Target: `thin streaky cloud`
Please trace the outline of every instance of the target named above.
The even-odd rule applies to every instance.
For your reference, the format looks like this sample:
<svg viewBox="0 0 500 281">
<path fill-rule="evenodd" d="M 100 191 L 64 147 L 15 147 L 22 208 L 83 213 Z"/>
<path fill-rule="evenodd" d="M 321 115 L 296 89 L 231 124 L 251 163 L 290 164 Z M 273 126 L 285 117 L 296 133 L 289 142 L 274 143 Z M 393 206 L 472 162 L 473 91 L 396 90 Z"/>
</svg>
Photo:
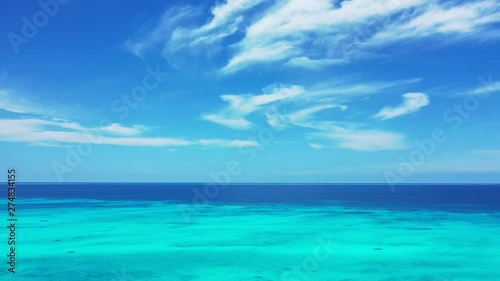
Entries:
<svg viewBox="0 0 500 281">
<path fill-rule="evenodd" d="M 500 92 L 500 81 L 496 81 L 498 82 L 490 82 L 479 87 L 473 90 L 468 91 L 464 94 L 466 94 L 482 95 L 496 93 Z"/>
<path fill-rule="evenodd" d="M 200 30 L 212 30 L 224 25 L 229 21 L 243 12 L 256 6 L 265 1 L 263 0 L 227 0 L 226 3 L 220 4 L 216 6 L 212 9 L 212 13 L 213 17 L 211 21 L 207 24 L 201 27 Z"/>
<path fill-rule="evenodd" d="M 402 95 L 404 100 L 402 104 L 394 107 L 390 106 L 385 107 L 380 110 L 374 117 L 378 118 L 385 120 L 417 112 L 422 108 L 429 105 L 430 101 L 427 95 L 423 93 L 409 93 Z"/>
<path fill-rule="evenodd" d="M 247 11 L 264 2 L 264 0 L 227 0 L 226 2 L 215 5 L 211 10 L 212 17 L 206 24 L 196 27 L 192 26 L 193 19 L 199 17 L 202 12 L 200 7 L 190 6 L 175 6 L 167 10 L 158 23 L 154 28 L 146 33 L 130 39 L 126 41 L 125 45 L 131 52 L 142 58 L 145 52 L 158 46 L 163 46 L 163 52 L 166 57 L 173 57 L 175 52 L 209 45 L 210 46 L 234 34 L 238 31 Z"/>
<path fill-rule="evenodd" d="M 134 125 L 130 127 L 126 127 L 122 125 L 117 123 L 114 123 L 107 126 L 100 128 L 101 131 L 107 133 L 117 135 L 138 135 L 148 130 L 148 126 L 138 125 Z"/>
<path fill-rule="evenodd" d="M 309 146 L 315 149 L 319 149 L 317 150 L 325 148 L 325 146 L 320 144 L 314 143 L 308 144 L 311 145 Z"/>
<path fill-rule="evenodd" d="M 14 113 L 20 113 L 24 114 L 33 113 L 42 113 L 42 110 L 37 106 L 32 103 L 27 101 L 26 99 L 19 96 L 15 96 L 9 91 L 4 89 L 0 89 L 0 110 L 2 110 Z"/>
<path fill-rule="evenodd" d="M 383 47 L 405 40 L 421 40 L 438 36 L 450 43 L 458 40 L 480 38 L 481 34 L 496 36 L 494 24 L 500 22 L 500 2 L 488 0 L 453 2 L 422 0 L 383 0 L 379 1 L 365 0 L 342 1 L 337 4 L 330 0 L 305 1 L 301 0 L 289 0 L 272 2 L 243 0 L 229 0 L 213 6 L 210 21 L 193 28 L 193 20 L 200 15 L 196 7 L 177 7 L 169 9 L 163 17 L 158 26 L 142 37 L 128 40 L 127 44 L 133 53 L 142 54 L 143 50 L 156 46 L 163 46 L 163 53 L 180 52 L 186 54 L 213 49 L 215 43 L 230 37 L 228 47 L 220 51 L 228 61 L 219 69 L 221 74 L 228 75 L 256 65 L 267 64 L 296 68 L 317 69 L 351 63 L 351 53 L 372 53 L 372 57 L 378 53 L 383 54 Z M 256 7 L 262 7 L 256 17 L 254 13 Z"/>
<path fill-rule="evenodd" d="M 400 150 L 408 148 L 405 136 L 397 133 L 380 131 L 381 130 L 350 130 L 342 128 L 340 128 L 330 133 L 320 133 L 318 136 L 336 141 L 338 147 L 348 149 L 360 151 L 371 151 L 394 150 Z"/>
<path fill-rule="evenodd" d="M 264 115 L 269 126 L 280 129 L 294 125 L 296 126 L 311 127 L 309 117 L 318 112 L 336 108 L 344 111 L 349 107 L 345 104 L 361 97 L 378 94 L 391 89 L 395 89 L 406 85 L 418 83 L 422 79 L 409 79 L 400 81 L 384 82 L 336 82 L 318 83 L 310 87 L 299 85 L 271 85 L 264 87 L 261 94 L 223 95 L 219 97 L 227 103 L 226 107 L 216 112 L 205 113 L 201 115 L 201 119 L 225 126 L 232 129 L 243 130 L 250 129 L 255 126 L 252 115 Z M 283 112 L 281 108 L 287 108 L 287 112 Z"/>
<path fill-rule="evenodd" d="M 206 146 L 228 147 L 247 147 L 258 146 L 258 144 L 256 141 L 242 140 L 232 140 L 212 139 L 203 139 L 198 141 L 201 145 Z"/>
<path fill-rule="evenodd" d="M 427 5 L 421 13 L 405 22 L 401 21 L 396 21 L 383 31 L 375 35 L 368 44 L 383 45 L 408 38 L 413 38 L 413 39 L 438 35 L 461 39 L 478 35 L 481 31 L 488 30 L 490 24 L 500 22 L 500 2 L 487 0 L 485 1 L 477 1 L 465 2 L 460 5 L 454 6 L 452 2 L 448 3 L 432 3 Z"/>
<path fill-rule="evenodd" d="M 345 59 L 311 59 L 308 57 L 296 57 L 298 58 L 293 58 L 284 64 L 288 66 L 307 69 L 312 70 L 317 70 L 330 66 L 334 65 L 345 64 L 349 62 Z"/>
<path fill-rule="evenodd" d="M 311 126 L 309 121 L 313 118 L 315 113 L 331 109 L 337 108 L 343 111 L 347 109 L 348 107 L 344 105 L 330 104 L 324 104 L 322 105 L 317 105 L 310 107 L 308 107 L 285 114 L 266 114 L 267 120 L 269 125 L 275 128 L 281 129 L 286 128 L 291 126 L 310 127 L 315 127 Z"/>
<path fill-rule="evenodd" d="M 272 85 L 263 89 L 264 94 L 256 95 L 245 94 L 239 95 L 222 95 L 221 99 L 227 103 L 227 107 L 216 113 L 208 113 L 201 116 L 203 120 L 214 122 L 234 129 L 248 129 L 252 127 L 252 123 L 246 119 L 247 116 L 255 112 L 264 110 L 270 105 L 280 102 L 284 102 L 288 100 L 292 100 L 301 95 L 305 94 L 305 90 L 303 87 L 294 85 L 290 86 L 280 85 Z"/>
<path fill-rule="evenodd" d="M 125 42 L 125 47 L 131 52 L 140 58 L 144 58 L 144 53 L 149 50 L 153 49 L 159 45 L 164 45 L 166 41 L 172 40 L 170 38 L 178 25 L 179 25 L 184 21 L 197 15 L 199 12 L 195 7 L 189 6 L 180 7 L 176 6 L 167 10 L 159 21 L 155 28 L 142 34 L 130 39 Z"/>
<path fill-rule="evenodd" d="M 235 129 L 243 130 L 248 129 L 252 127 L 252 123 L 242 117 L 232 117 L 234 118 L 229 117 L 219 114 L 205 114 L 200 117 L 204 120 L 219 124 L 230 128 Z"/>
<path fill-rule="evenodd" d="M 146 128 L 142 126 L 137 126 L 127 127 L 120 124 L 114 124 L 101 128 L 84 127 L 77 123 L 45 120 L 37 119 L 0 119 L 0 127 L 3 129 L 0 133 L 0 141 L 9 142 L 22 142 L 40 146 L 63 144 L 70 144 L 89 143 L 99 145 L 138 146 L 160 147 L 181 146 L 190 146 L 201 144 L 205 146 L 226 147 L 238 147 L 255 146 L 254 141 L 238 140 L 205 139 L 192 141 L 179 138 L 157 137 L 141 137 L 139 134 Z"/>
</svg>

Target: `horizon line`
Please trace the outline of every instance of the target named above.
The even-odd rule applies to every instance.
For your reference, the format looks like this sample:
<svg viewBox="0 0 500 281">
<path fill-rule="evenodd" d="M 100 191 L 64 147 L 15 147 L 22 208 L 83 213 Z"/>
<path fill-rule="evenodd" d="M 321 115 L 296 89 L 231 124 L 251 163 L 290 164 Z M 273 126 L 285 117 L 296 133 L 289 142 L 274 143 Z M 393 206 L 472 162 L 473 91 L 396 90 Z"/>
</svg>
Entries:
<svg viewBox="0 0 500 281">
<path fill-rule="evenodd" d="M 378 182 L 368 183 L 357 183 L 335 182 L 239 182 L 227 183 L 205 182 L 156 182 L 122 181 L 92 181 L 70 182 L 49 182 L 39 181 L 41 182 L 16 181 L 16 184 L 206 184 L 229 185 L 248 185 L 252 184 L 259 185 L 327 185 L 392 185 L 387 183 Z M 451 182 L 447 183 L 429 182 L 419 182 L 414 183 L 405 183 L 391 184 L 396 186 L 407 185 L 500 185 L 500 182 L 467 182 L 455 183 Z"/>
</svg>

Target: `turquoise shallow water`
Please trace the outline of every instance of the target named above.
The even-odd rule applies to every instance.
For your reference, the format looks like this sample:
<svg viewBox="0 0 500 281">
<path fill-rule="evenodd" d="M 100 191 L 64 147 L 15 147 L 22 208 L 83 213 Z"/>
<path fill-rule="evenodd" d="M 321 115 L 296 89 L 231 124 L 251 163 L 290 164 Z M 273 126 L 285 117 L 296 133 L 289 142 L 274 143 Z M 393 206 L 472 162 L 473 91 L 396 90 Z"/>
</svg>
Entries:
<svg viewBox="0 0 500 281">
<path fill-rule="evenodd" d="M 30 199 L 19 200 L 17 264 L 15 277 L 4 269 L 0 274 L 0 280 L 40 281 L 69 280 L 108 280 L 119 281 L 132 280 L 235 281 L 297 280 L 324 281 L 361 281 L 372 280 L 447 281 L 500 280 L 500 213 L 493 211 L 468 213 L 418 209 L 404 211 L 379 208 L 359 208 L 336 205 L 256 204 L 210 204 L 201 207 L 187 222 L 180 211 L 190 204 L 168 201 L 145 202 L 127 201 L 104 201 L 85 199 Z"/>
</svg>

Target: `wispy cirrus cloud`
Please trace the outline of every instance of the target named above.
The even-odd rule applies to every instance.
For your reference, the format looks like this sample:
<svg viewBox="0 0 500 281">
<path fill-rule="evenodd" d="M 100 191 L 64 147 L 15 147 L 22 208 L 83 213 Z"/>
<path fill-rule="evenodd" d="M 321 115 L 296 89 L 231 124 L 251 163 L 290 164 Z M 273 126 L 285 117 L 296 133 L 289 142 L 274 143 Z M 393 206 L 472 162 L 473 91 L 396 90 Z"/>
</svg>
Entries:
<svg viewBox="0 0 500 281">
<path fill-rule="evenodd" d="M 112 124 L 102 127 L 99 130 L 103 132 L 115 135 L 138 135 L 150 129 L 146 126 L 140 125 L 134 125 L 130 127 L 127 127 L 122 125 L 118 123 L 112 123 Z"/>
<path fill-rule="evenodd" d="M 369 44 L 378 44 L 383 45 L 408 38 L 409 39 L 415 39 L 439 35 L 444 36 L 451 36 L 451 38 L 462 39 L 466 37 L 476 36 L 482 31 L 487 30 L 489 25 L 500 21 L 500 4 L 496 1 L 484 0 L 486 1 L 466 1 L 461 3 L 428 1 L 427 5 L 423 6 L 414 16 L 400 19 L 392 23 L 385 29 L 377 34 L 370 40 Z"/>
<path fill-rule="evenodd" d="M 406 137 L 404 135 L 396 133 L 377 130 L 354 130 L 342 128 L 337 128 L 330 132 L 323 132 L 317 135 L 338 142 L 338 147 L 361 151 L 398 150 L 408 148 L 408 146 L 405 142 Z"/>
<path fill-rule="evenodd" d="M 227 107 L 216 113 L 202 114 L 202 119 L 223 125 L 235 129 L 248 129 L 252 127 L 252 123 L 246 119 L 246 116 L 263 109 L 270 105 L 292 99 L 304 94 L 306 90 L 300 86 L 294 86 L 274 85 L 267 87 L 263 90 L 266 93 L 259 95 L 252 95 L 248 94 L 244 95 L 222 95 L 221 99 L 227 103 L 228 103 Z"/>
<path fill-rule="evenodd" d="M 277 53 L 269 60 L 280 61 L 285 58 L 289 58 L 287 65 L 296 65 L 316 67 L 339 63 L 347 61 L 341 52 L 331 53 L 331 46 L 343 47 L 337 43 L 353 41 L 360 44 L 360 48 L 369 48 L 369 46 L 386 45 L 410 38 L 415 39 L 429 37 L 438 35 L 455 38 L 464 38 L 468 36 L 475 36 L 484 29 L 488 29 L 488 25 L 500 21 L 499 2 L 490 0 L 457 3 L 415 0 L 395 1 L 390 0 L 382 1 L 357 0 L 349 1 L 342 1 L 337 7 L 332 1 L 326 0 L 315 1 L 311 3 L 298 0 L 290 0 L 269 11 L 264 17 L 249 26 L 245 37 L 237 45 L 238 50 L 235 55 L 221 71 L 226 72 L 236 71 L 244 66 L 261 62 L 248 55 L 258 49 L 264 49 L 268 46 L 287 46 L 287 48 L 277 49 Z M 319 50 L 323 50 L 322 57 L 318 61 L 302 59 Z M 359 34 L 359 30 L 374 24 L 378 23 L 367 33 Z M 363 42 L 358 42 L 360 36 L 363 37 Z M 309 48 L 312 44 L 316 48 Z"/>
<path fill-rule="evenodd" d="M 398 106 L 392 107 L 390 106 L 382 108 L 375 116 L 376 117 L 385 120 L 417 112 L 422 108 L 430 104 L 429 98 L 426 94 L 422 93 L 409 93 L 401 95 L 404 100 L 402 104 Z"/>
<path fill-rule="evenodd" d="M 386 82 L 356 82 L 352 81 L 316 83 L 315 85 L 308 87 L 300 85 L 271 85 L 264 88 L 261 94 L 239 94 L 223 95 L 219 97 L 228 104 L 219 111 L 202 114 L 201 119 L 235 129 L 245 130 L 253 127 L 252 115 L 261 115 L 265 117 L 269 125 L 276 128 L 283 128 L 293 126 L 311 127 L 316 125 L 310 118 L 317 113 L 333 109 L 344 111 L 349 107 L 345 104 L 361 98 L 377 94 L 390 89 L 393 90 L 406 85 L 418 83 L 421 79 L 409 79 L 405 80 Z"/>
<path fill-rule="evenodd" d="M 284 114 L 277 114 L 267 113 L 266 115 L 268 124 L 273 127 L 279 129 L 283 129 L 287 127 L 293 126 L 310 127 L 315 127 L 315 125 L 310 122 L 314 115 L 315 114 L 327 110 L 337 108 L 345 111 L 348 107 L 344 105 L 330 104 L 324 104 L 322 105 L 317 105 L 296 110 L 292 112 Z"/>
<path fill-rule="evenodd" d="M 0 89 L 0 110 L 1 110 L 13 113 L 25 113 L 42 114 L 46 111 L 39 106 L 18 95 L 14 95 L 11 91 L 4 89 Z"/>
<path fill-rule="evenodd" d="M 195 6 L 176 6 L 169 9 L 165 13 L 154 28 L 126 41 L 125 46 L 134 54 L 142 58 L 145 52 L 158 46 L 163 46 L 163 55 L 168 58 L 174 57 L 173 53 L 188 50 L 195 51 L 195 49 L 201 47 L 205 50 L 213 50 L 214 45 L 239 31 L 247 12 L 265 1 L 263 0 L 228 0 L 223 3 L 218 4 L 211 9 L 211 19 L 207 22 L 199 26 L 193 26 L 193 19 L 199 16 L 202 12 L 201 7 Z"/>
<path fill-rule="evenodd" d="M 180 24 L 187 24 L 190 19 L 200 13 L 195 7 L 189 6 L 184 6 L 182 7 L 174 7 L 166 11 L 165 13 L 154 28 L 154 29 L 139 33 L 136 37 L 130 39 L 125 42 L 125 47 L 131 52 L 137 56 L 143 58 L 145 52 L 155 48 L 158 46 L 164 46 L 166 42 L 170 41 L 172 34 Z"/>
<path fill-rule="evenodd" d="M 277 42 L 272 44 L 264 46 L 257 46 L 242 53 L 237 56 L 233 57 L 228 63 L 228 64 L 221 69 L 221 72 L 225 74 L 233 73 L 242 69 L 252 64 L 259 63 L 270 63 L 283 60 L 291 56 L 291 53 L 295 52 L 295 51 L 292 45 L 285 42 Z"/>
<path fill-rule="evenodd" d="M 77 116 L 81 117 L 91 115 L 87 112 L 84 112 L 78 104 L 62 104 L 52 101 L 49 103 L 43 101 L 42 97 L 30 95 L 11 89 L 0 89 L 0 113 L 5 112 L 13 116 L 17 114 L 21 114 L 33 116 L 39 116 L 55 118 L 66 118 L 72 116 Z"/>
<path fill-rule="evenodd" d="M 282 130 L 296 128 L 312 132 L 303 134 L 315 145 L 310 147 L 317 149 L 331 147 L 336 147 L 361 151 L 371 151 L 404 149 L 408 147 L 405 141 L 406 137 L 402 134 L 375 129 L 366 124 L 371 119 L 371 115 L 359 118 L 354 123 L 345 117 L 353 113 L 349 111 L 348 103 L 358 103 L 360 98 L 374 95 L 392 88 L 396 88 L 419 81 L 418 78 L 396 82 L 378 83 L 353 83 L 318 85 L 310 88 L 296 85 L 275 85 L 263 89 L 264 94 L 256 95 L 247 94 L 237 95 L 224 95 L 220 97 L 227 103 L 226 107 L 218 112 L 202 115 L 203 119 L 234 129 L 250 129 L 265 117 L 267 124 L 276 130 Z M 413 107 L 423 105 L 412 100 L 414 94 L 402 95 L 409 99 L 405 108 L 395 108 L 393 114 L 408 114 L 404 111 L 417 110 Z"/>
<path fill-rule="evenodd" d="M 242 13 L 266 1 L 262 0 L 228 0 L 224 3 L 220 4 L 216 6 L 212 9 L 212 13 L 213 17 L 211 21 L 200 28 L 200 30 L 213 30 L 225 25 L 228 23 L 234 22 L 236 18 L 241 17 Z"/>
<path fill-rule="evenodd" d="M 222 70 L 223 73 L 230 73 L 253 64 L 264 62 L 260 57 L 255 57 L 254 53 L 261 53 L 261 50 L 273 50 L 273 56 L 268 57 L 267 62 L 281 62 L 285 59 L 293 63 L 297 59 L 309 56 L 312 50 L 311 45 L 315 46 L 314 51 L 322 50 L 322 59 L 336 59 L 328 54 L 328 49 L 332 47 L 329 43 L 344 36 L 346 28 L 355 28 L 374 17 L 387 15 L 422 2 L 417 0 L 393 1 L 368 1 L 364 0 L 344 1 L 337 7 L 332 1 L 324 0 L 306 2 L 299 0 L 280 1 L 273 7 L 266 11 L 263 17 L 249 25 L 244 38 L 236 44 L 236 53 Z M 327 40 L 317 40 L 317 38 L 328 38 Z"/>
<path fill-rule="evenodd" d="M 258 144 L 256 141 L 244 140 L 232 140 L 212 139 L 202 139 L 198 141 L 198 143 L 204 146 L 228 147 L 245 147 L 258 146 Z"/>
<path fill-rule="evenodd" d="M 463 94 L 470 95 L 468 94 L 477 95 L 487 95 L 500 92 L 500 81 L 483 81 L 481 86 L 475 88 L 464 92 Z"/>
<path fill-rule="evenodd" d="M 349 62 L 347 60 L 342 58 L 338 59 L 311 59 L 308 57 L 297 57 L 290 59 L 287 63 L 286 61 L 285 65 L 288 66 L 307 69 L 312 70 L 318 70 L 323 68 L 327 66 L 343 64 L 345 64 Z"/>
<path fill-rule="evenodd" d="M 199 145 L 211 147 L 239 147 L 254 146 L 258 145 L 254 141 L 242 140 L 231 140 L 211 139 L 189 140 L 179 138 L 157 137 L 144 137 L 143 132 L 149 128 L 142 126 L 126 126 L 116 123 L 101 127 L 85 127 L 78 123 L 62 120 L 49 120 L 29 118 L 27 119 L 0 119 L 0 141 L 7 142 L 18 142 L 44 146 L 51 145 L 67 145 L 83 143 L 91 143 L 99 145 L 133 146 L 156 147 L 169 147 L 190 146 Z"/>
<path fill-rule="evenodd" d="M 312 143 L 311 142 L 310 146 L 315 149 L 319 149 L 317 150 L 325 148 L 325 146 L 320 144 Z"/>
<path fill-rule="evenodd" d="M 68 120 L 70 119 L 51 116 L 51 113 L 39 106 L 24 98 L 16 100 L 6 91 L 0 91 L 0 110 L 6 111 L 14 117 L 0 119 L 0 142 L 14 142 L 27 143 L 31 145 L 46 146 L 50 146 L 69 145 L 83 143 L 88 143 L 108 145 L 127 146 L 171 147 L 180 146 L 193 146 L 198 145 L 210 147 L 235 147 L 256 146 L 256 142 L 245 140 L 233 140 L 211 139 L 187 140 L 182 138 L 162 137 L 144 137 L 146 132 L 152 131 L 152 128 L 142 125 L 134 125 L 128 126 L 117 123 L 102 124 L 101 126 L 85 126 L 78 122 Z"/>
<path fill-rule="evenodd" d="M 331 66 L 349 63 L 350 58 L 346 58 L 346 53 L 359 52 L 384 53 L 382 47 L 410 40 L 420 40 L 439 37 L 447 42 L 475 38 L 481 35 L 496 36 L 494 24 L 500 22 L 500 2 L 492 0 L 456 1 L 420 0 L 358 0 L 346 1 L 318 0 L 314 1 L 286 0 L 276 2 L 241 0 L 228 0 L 217 5 L 212 9 L 211 16 L 204 24 L 193 24 L 193 19 L 200 17 L 199 8 L 178 8 L 168 11 L 158 26 L 141 37 L 127 41 L 128 45 L 135 54 L 146 46 L 162 45 L 164 54 L 180 51 L 185 52 L 196 52 L 201 48 L 206 53 L 211 53 L 215 49 L 224 52 L 222 58 L 227 61 L 220 68 L 221 74 L 231 74 L 258 64 L 275 64 L 287 67 L 298 67 L 315 70 Z M 214 48 L 214 43 L 221 43 L 223 48 Z"/>
<path fill-rule="evenodd" d="M 252 127 L 252 123 L 247 120 L 243 117 L 234 116 L 230 116 L 225 113 L 217 113 L 213 114 L 206 114 L 202 115 L 202 119 L 228 127 L 234 129 L 239 129 L 243 130 L 248 129 Z"/>
</svg>

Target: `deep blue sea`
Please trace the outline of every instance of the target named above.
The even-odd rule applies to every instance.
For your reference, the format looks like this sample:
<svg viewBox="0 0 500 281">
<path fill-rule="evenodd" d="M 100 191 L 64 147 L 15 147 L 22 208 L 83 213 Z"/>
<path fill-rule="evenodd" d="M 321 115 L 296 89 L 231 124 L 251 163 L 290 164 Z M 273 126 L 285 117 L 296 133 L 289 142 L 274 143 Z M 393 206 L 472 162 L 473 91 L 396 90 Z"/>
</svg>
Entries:
<svg viewBox="0 0 500 281">
<path fill-rule="evenodd" d="M 189 204 L 287 204 L 310 205 L 338 204 L 346 206 L 392 209 L 437 209 L 453 211 L 500 211 L 500 185 L 455 185 L 451 184 L 441 185 L 424 184 L 418 185 L 400 185 L 392 188 L 384 184 L 236 184 L 221 186 L 198 183 L 181 184 L 177 183 L 74 183 L 68 184 L 20 183 L 17 190 L 19 198 L 78 199 L 149 201 L 171 201 Z"/>
</svg>

